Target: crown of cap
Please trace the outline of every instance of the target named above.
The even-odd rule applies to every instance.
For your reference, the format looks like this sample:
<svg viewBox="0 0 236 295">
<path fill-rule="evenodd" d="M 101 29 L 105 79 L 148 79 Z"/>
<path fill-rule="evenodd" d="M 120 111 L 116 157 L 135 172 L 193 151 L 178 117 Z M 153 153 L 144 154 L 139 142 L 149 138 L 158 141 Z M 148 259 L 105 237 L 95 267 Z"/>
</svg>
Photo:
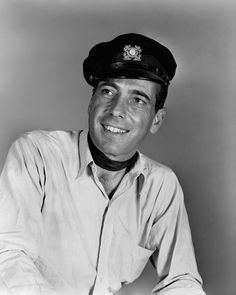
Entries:
<svg viewBox="0 0 236 295">
<path fill-rule="evenodd" d="M 162 84 L 168 85 L 170 80 L 174 77 L 177 65 L 173 56 L 169 49 L 158 42 L 150 38 L 140 34 L 131 33 L 129 34 L 120 35 L 108 42 L 103 42 L 96 45 L 90 50 L 88 57 L 84 60 L 83 69 L 84 76 L 89 85 L 95 86 L 99 80 L 107 78 L 131 78 L 152 80 Z"/>
</svg>

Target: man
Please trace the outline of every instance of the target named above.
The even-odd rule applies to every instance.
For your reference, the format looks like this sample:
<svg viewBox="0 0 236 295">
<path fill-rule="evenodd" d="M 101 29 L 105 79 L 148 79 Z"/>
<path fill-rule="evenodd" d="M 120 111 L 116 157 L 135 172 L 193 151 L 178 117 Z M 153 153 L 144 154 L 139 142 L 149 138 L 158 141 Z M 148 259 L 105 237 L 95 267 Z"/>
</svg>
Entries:
<svg viewBox="0 0 236 295">
<path fill-rule="evenodd" d="M 165 113 L 163 107 L 169 84 L 175 73 L 176 63 L 170 51 L 158 42 L 139 34 L 124 34 L 108 42 L 101 43 L 92 48 L 83 65 L 85 79 L 94 88 L 92 98 L 89 105 L 89 131 L 70 132 L 56 131 L 51 132 L 36 131 L 25 134 L 12 145 L 0 179 L 0 273 L 1 283 L 0 294 L 59 294 L 98 295 L 115 294 L 122 286 L 138 278 L 150 257 L 156 270 L 157 282 L 152 294 L 181 295 L 203 295 L 200 277 L 197 270 L 187 216 L 184 205 L 182 190 L 174 173 L 168 168 L 148 158 L 138 151 L 139 146 L 149 132 L 156 133 L 164 119 Z"/>
</svg>

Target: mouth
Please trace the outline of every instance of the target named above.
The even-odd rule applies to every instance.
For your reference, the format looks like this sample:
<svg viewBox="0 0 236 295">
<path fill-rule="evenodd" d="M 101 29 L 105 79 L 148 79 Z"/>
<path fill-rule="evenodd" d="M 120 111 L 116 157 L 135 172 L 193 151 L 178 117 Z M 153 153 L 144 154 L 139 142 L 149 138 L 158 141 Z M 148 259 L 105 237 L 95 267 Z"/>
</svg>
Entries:
<svg viewBox="0 0 236 295">
<path fill-rule="evenodd" d="M 104 124 L 102 125 L 105 130 L 113 134 L 125 134 L 129 132 L 128 130 L 112 126 Z"/>
</svg>

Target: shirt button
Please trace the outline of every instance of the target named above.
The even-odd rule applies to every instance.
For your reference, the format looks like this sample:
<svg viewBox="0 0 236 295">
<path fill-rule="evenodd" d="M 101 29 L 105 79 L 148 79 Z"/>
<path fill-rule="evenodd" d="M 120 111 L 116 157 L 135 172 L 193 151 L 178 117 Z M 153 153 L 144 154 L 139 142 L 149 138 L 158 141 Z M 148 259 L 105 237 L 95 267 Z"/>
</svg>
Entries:
<svg viewBox="0 0 236 295">
<path fill-rule="evenodd" d="M 99 280 L 101 282 L 103 282 L 103 277 L 100 277 Z"/>
</svg>

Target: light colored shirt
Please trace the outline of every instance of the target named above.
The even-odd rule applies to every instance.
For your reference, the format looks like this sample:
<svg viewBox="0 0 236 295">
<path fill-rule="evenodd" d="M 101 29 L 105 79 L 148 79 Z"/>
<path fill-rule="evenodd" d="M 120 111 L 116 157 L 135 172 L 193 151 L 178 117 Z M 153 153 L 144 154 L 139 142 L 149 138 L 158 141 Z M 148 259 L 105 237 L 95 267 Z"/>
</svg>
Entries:
<svg viewBox="0 0 236 295">
<path fill-rule="evenodd" d="M 148 158 L 140 153 L 136 164 L 123 178 L 111 201 L 107 195 L 96 174 L 96 168 L 89 150 L 87 140 L 87 131 L 74 132 L 54 131 L 34 131 L 24 135 L 13 144 L 8 154 L 0 179 L 0 294 L 35 295 L 41 294 L 46 295 L 64 294 L 69 295 L 104 295 L 113 294 L 120 289 L 123 284 L 127 284 L 138 278 L 150 257 L 156 269 L 157 283 L 153 291 L 154 294 L 177 295 L 203 295 L 200 278 L 197 269 L 187 214 L 185 209 L 182 190 L 174 173 L 168 168 Z"/>
</svg>

